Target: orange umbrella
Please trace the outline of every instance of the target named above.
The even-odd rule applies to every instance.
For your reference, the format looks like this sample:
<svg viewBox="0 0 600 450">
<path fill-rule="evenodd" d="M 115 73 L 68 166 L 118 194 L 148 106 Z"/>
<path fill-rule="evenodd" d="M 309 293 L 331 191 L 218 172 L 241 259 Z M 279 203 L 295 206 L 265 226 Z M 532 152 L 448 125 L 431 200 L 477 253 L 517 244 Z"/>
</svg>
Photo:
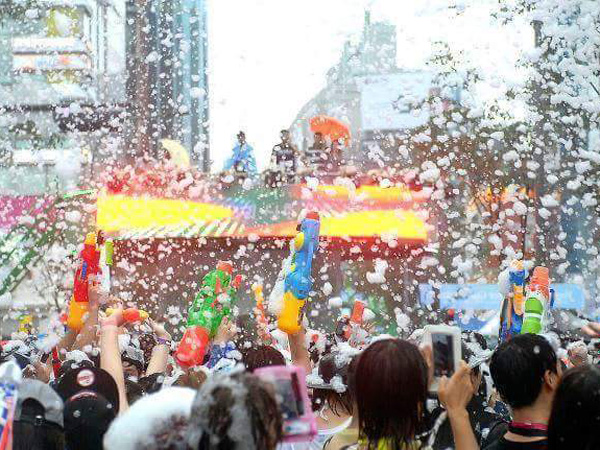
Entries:
<svg viewBox="0 0 600 450">
<path fill-rule="evenodd" d="M 339 120 L 328 116 L 320 115 L 310 119 L 310 123 L 311 131 L 315 133 L 320 132 L 325 136 L 329 136 L 331 140 L 344 139 L 348 141 L 350 140 L 350 131 L 348 126 Z"/>
</svg>

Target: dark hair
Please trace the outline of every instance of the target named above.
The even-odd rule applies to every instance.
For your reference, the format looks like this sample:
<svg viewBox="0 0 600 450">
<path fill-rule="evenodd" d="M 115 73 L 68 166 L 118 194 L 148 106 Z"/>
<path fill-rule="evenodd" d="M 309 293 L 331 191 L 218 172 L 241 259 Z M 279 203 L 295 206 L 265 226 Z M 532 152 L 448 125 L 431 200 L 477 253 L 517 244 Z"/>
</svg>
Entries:
<svg viewBox="0 0 600 450">
<path fill-rule="evenodd" d="M 253 347 L 259 342 L 259 337 L 255 315 L 254 313 L 241 313 L 236 319 L 236 324 L 238 331 L 233 340 L 236 348 L 242 352 L 246 349 Z"/>
<path fill-rule="evenodd" d="M 264 345 L 263 345 L 247 349 L 241 351 L 242 355 L 242 360 L 246 368 L 246 371 L 252 373 L 255 369 L 263 367 L 285 365 L 285 359 L 281 353 L 276 349 L 270 346 Z"/>
<path fill-rule="evenodd" d="M 137 382 L 127 379 L 125 381 L 125 385 L 127 400 L 129 405 L 133 405 L 136 401 L 143 397 L 144 391 L 141 385 Z"/>
<path fill-rule="evenodd" d="M 63 450 L 65 446 L 64 431 L 57 425 L 43 420 L 36 422 L 33 420 L 26 420 L 22 419 L 14 422 L 13 427 L 13 450 Z"/>
<path fill-rule="evenodd" d="M 600 424 L 600 369 L 590 365 L 582 365 L 569 370 L 563 376 L 555 396 L 549 421 L 548 436 L 548 449 L 554 449 L 575 448 L 585 450 L 600 449 L 600 435 L 597 430 Z"/>
<path fill-rule="evenodd" d="M 513 408 L 520 408 L 528 406 L 534 403 L 540 394 L 544 381 L 546 370 L 557 374 L 557 357 L 550 343 L 542 336 L 531 334 L 525 334 L 514 337 L 509 341 L 502 343 L 493 354 L 490 365 L 490 372 L 496 388 L 504 401 Z"/>
<path fill-rule="evenodd" d="M 368 442 L 368 449 L 377 449 L 380 443 L 386 442 L 391 450 L 400 450 L 414 440 L 415 435 L 425 429 L 425 405 L 428 389 L 428 371 L 426 363 L 417 347 L 407 341 L 395 339 L 387 339 L 376 342 L 368 347 L 359 357 L 354 378 L 354 389 L 359 418 L 360 436 Z"/>
<path fill-rule="evenodd" d="M 257 377 L 249 374 L 237 374 L 230 377 L 213 378 L 205 384 L 199 392 L 194 402 L 190 419 L 190 431 L 199 436 L 198 450 L 235 450 L 238 446 L 239 442 L 233 439 L 230 431 L 232 426 L 240 426 L 233 421 L 240 419 L 239 408 L 243 408 L 249 420 L 247 429 L 235 429 L 235 437 L 244 438 L 241 434 L 247 433 L 247 439 L 252 441 L 256 449 L 273 450 L 281 439 L 282 429 L 282 420 L 276 400 L 272 390 L 261 380 Z M 234 416 L 233 409 L 238 409 L 238 413 Z"/>
<path fill-rule="evenodd" d="M 488 346 L 487 342 L 485 338 L 481 333 L 474 331 L 463 331 L 461 334 L 464 342 L 474 343 L 478 345 L 482 350 L 487 350 Z"/>
<path fill-rule="evenodd" d="M 353 389 L 354 381 L 354 375 L 356 368 L 358 357 L 348 358 L 338 354 L 334 353 L 323 356 L 319 362 L 318 371 L 320 376 L 325 383 L 331 383 L 332 378 L 336 376 L 340 377 L 342 383 L 347 386 L 345 391 L 339 392 L 333 389 L 318 388 L 314 388 L 312 396 L 313 404 L 313 410 L 317 410 L 327 404 L 333 413 L 338 416 L 345 414 L 351 415 L 354 409 L 355 397 Z M 340 357 L 345 359 L 340 361 Z"/>
</svg>

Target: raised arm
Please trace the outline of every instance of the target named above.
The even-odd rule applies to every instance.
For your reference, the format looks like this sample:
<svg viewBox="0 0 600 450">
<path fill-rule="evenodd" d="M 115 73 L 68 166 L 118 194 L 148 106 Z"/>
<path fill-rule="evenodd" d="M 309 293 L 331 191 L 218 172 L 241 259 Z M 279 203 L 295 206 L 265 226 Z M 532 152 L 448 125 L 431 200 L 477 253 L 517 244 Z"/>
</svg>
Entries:
<svg viewBox="0 0 600 450">
<path fill-rule="evenodd" d="M 304 368 L 307 374 L 312 372 L 312 367 L 309 354 L 306 345 L 306 335 L 304 329 L 298 332 L 293 334 L 288 334 L 289 345 L 293 364 Z"/>
<path fill-rule="evenodd" d="M 89 283 L 88 288 L 88 295 L 89 301 L 88 312 L 86 316 L 84 324 L 71 349 L 85 350 L 86 347 L 92 345 L 97 342 L 99 322 L 98 312 L 102 293 L 99 283 Z"/>
<path fill-rule="evenodd" d="M 463 361 L 459 370 L 449 379 L 443 377 L 440 381 L 438 394 L 441 402 L 446 409 L 451 424 L 456 450 L 479 450 L 479 446 L 474 434 L 466 407 L 474 393 L 474 388 L 470 376 L 470 369 L 467 364 Z"/>
<path fill-rule="evenodd" d="M 124 374 L 118 340 L 119 328 L 123 323 L 123 318 L 122 309 L 118 308 L 110 316 L 102 320 L 100 342 L 101 362 L 100 366 L 113 377 L 117 385 L 119 393 L 119 401 L 120 405 L 119 414 L 121 414 L 128 409 L 128 403 L 126 393 Z"/>
<path fill-rule="evenodd" d="M 163 326 L 155 322 L 151 319 L 147 319 L 158 341 L 152 350 L 152 354 L 147 368 L 146 375 L 147 376 L 157 373 L 165 373 L 167 368 L 168 358 L 170 351 L 171 339 L 171 335 L 165 330 Z"/>
</svg>

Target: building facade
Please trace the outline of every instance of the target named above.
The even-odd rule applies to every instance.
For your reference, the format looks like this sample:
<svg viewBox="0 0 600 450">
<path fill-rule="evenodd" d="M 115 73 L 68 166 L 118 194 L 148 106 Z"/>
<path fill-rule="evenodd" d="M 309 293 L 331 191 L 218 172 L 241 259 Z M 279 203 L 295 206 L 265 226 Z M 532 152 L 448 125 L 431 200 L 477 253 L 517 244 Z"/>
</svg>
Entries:
<svg viewBox="0 0 600 450">
<path fill-rule="evenodd" d="M 422 70 L 404 70 L 397 67 L 396 26 L 383 22 L 371 22 L 370 14 L 366 11 L 363 31 L 357 43 L 346 42 L 339 62 L 328 71 L 326 86 L 302 108 L 291 127 L 294 139 L 301 149 L 305 149 L 312 144 L 313 138 L 310 128 L 310 118 L 319 115 L 331 116 L 347 124 L 351 132 L 351 140 L 346 151 L 346 157 L 365 169 L 387 166 L 399 158 L 398 145 L 405 133 L 426 123 L 429 117 L 427 112 L 414 107 L 426 99 L 433 86 L 432 74 Z"/>
<path fill-rule="evenodd" d="M 146 153 L 157 158 L 161 158 L 161 141 L 165 139 L 176 142 L 188 152 L 194 165 L 208 171 L 209 152 L 208 63 L 207 9 L 205 0 L 129 0 L 127 4 L 127 93 L 131 116 L 130 142 L 134 153 L 138 157 Z"/>
<path fill-rule="evenodd" d="M 70 120 L 86 108 L 95 109 L 103 102 L 115 103 L 124 100 L 124 82 L 119 82 L 122 78 L 124 53 L 119 47 L 118 35 L 123 39 L 123 15 L 118 2 L 83 0 L 49 0 L 41 7 L 18 11 L 0 21 L 0 155 L 0 193 L 39 194 L 55 188 L 64 189 L 75 183 L 82 161 L 93 153 L 85 136 L 75 132 L 77 128 L 65 129 L 64 120 Z M 66 160 L 71 163 L 68 168 L 63 167 Z"/>
</svg>

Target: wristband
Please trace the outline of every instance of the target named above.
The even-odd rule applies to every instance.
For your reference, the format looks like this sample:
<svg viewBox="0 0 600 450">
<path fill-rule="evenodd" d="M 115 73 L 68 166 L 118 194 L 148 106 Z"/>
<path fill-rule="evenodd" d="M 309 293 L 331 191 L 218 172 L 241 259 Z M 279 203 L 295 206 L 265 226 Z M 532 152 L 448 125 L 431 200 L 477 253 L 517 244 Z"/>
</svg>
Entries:
<svg viewBox="0 0 600 450">
<path fill-rule="evenodd" d="M 169 347 L 171 347 L 171 345 L 172 341 L 170 339 L 160 338 L 162 337 L 158 337 L 156 339 L 157 341 L 157 345 L 165 345 Z"/>
</svg>

